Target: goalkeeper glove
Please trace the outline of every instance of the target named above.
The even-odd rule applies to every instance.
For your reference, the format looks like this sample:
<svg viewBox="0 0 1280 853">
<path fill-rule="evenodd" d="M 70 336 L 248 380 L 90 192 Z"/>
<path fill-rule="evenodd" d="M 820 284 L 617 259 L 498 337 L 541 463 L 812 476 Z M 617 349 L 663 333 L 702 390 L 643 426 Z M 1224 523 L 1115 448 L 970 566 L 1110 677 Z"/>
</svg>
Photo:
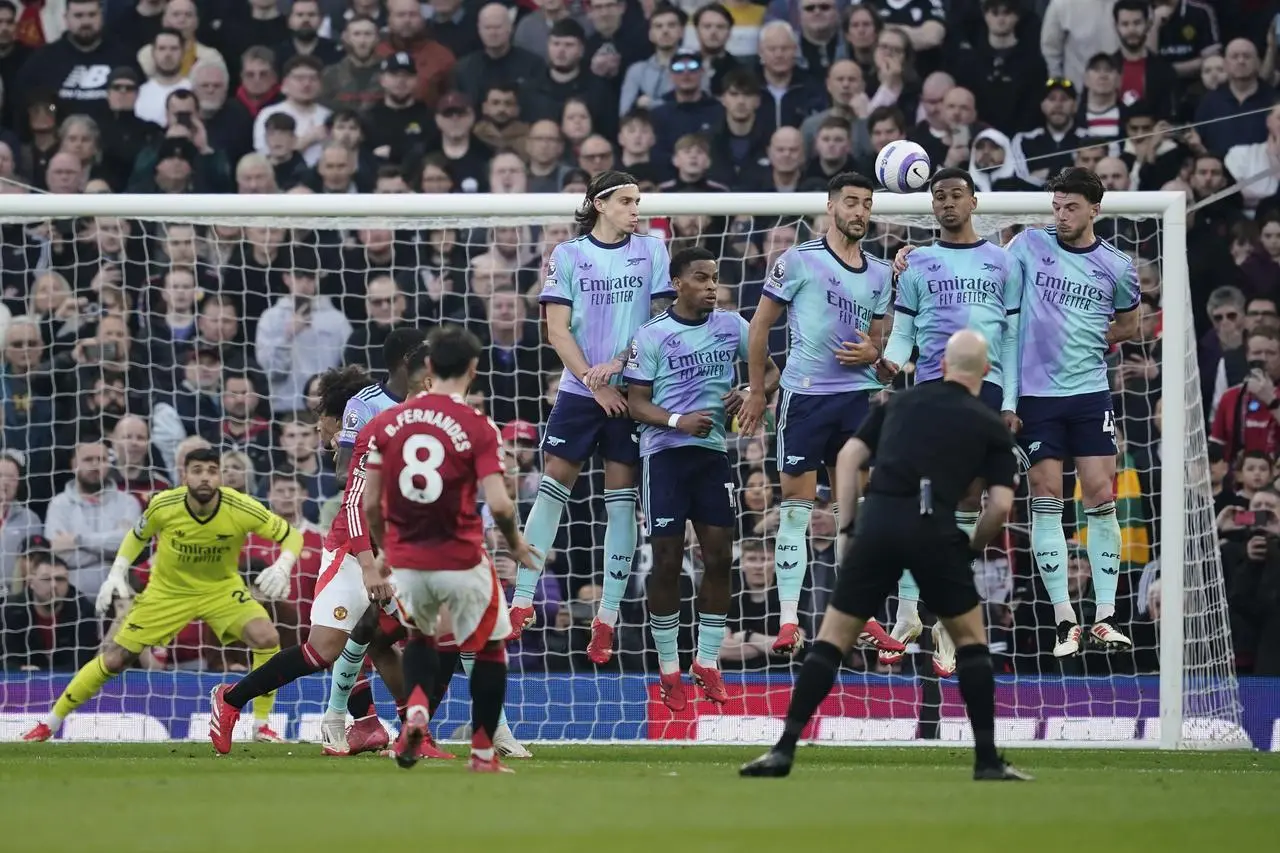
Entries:
<svg viewBox="0 0 1280 853">
<path fill-rule="evenodd" d="M 108 575 L 102 584 L 98 592 L 95 604 L 96 613 L 101 616 L 105 614 L 110 607 L 113 600 L 116 596 L 126 600 L 132 597 L 133 592 L 128 581 L 130 562 L 122 557 L 117 557 L 113 563 Z"/>
<path fill-rule="evenodd" d="M 255 584 L 265 599 L 272 601 L 279 600 L 285 597 L 288 592 L 290 584 L 291 571 L 296 559 L 296 555 L 285 551 L 274 563 L 258 574 Z"/>
</svg>

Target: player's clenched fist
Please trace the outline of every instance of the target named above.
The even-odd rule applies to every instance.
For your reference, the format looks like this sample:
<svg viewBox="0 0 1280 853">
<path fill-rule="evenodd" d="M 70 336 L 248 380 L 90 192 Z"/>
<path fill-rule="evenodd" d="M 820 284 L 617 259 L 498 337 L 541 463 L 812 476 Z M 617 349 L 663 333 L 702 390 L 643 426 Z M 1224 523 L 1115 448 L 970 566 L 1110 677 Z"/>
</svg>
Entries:
<svg viewBox="0 0 1280 853">
<path fill-rule="evenodd" d="M 676 423 L 676 429 L 688 435 L 701 438 L 710 434 L 714 424 L 710 414 L 704 411 L 681 415 Z"/>
</svg>

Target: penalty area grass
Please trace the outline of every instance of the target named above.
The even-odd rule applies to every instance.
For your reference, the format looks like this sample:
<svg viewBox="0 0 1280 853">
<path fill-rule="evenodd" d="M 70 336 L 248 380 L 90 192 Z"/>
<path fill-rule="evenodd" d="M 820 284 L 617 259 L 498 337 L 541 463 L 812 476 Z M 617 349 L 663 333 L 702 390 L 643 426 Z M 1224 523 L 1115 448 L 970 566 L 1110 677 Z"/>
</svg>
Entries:
<svg viewBox="0 0 1280 853">
<path fill-rule="evenodd" d="M 216 756 L 208 744 L 12 744 L 0 746 L 0 847 L 6 853 L 182 853 L 190 851 L 251 851 L 255 853 L 397 853 L 401 851 L 651 853 L 803 853 L 867 849 L 951 851 L 1076 851 L 1100 846 L 1113 851 L 1191 851 L 1269 848 L 1280 835 L 1280 754 L 1022 750 L 1008 757 L 1038 777 L 1034 783 L 973 783 L 968 750 L 802 747 L 793 776 L 785 780 L 739 779 L 736 768 L 763 751 L 760 747 L 646 746 L 537 746 L 534 760 L 509 762 L 517 775 L 479 776 L 466 773 L 464 760 L 422 762 L 408 773 L 379 757 L 323 758 L 315 744 L 238 745 L 229 756 Z M 463 744 L 445 746 L 465 756 Z"/>
</svg>

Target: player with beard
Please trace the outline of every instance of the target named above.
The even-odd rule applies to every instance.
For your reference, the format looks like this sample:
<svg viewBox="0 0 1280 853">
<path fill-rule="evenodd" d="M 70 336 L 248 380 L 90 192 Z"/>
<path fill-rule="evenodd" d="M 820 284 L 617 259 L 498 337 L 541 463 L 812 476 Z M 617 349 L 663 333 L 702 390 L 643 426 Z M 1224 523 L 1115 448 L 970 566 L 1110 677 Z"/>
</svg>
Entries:
<svg viewBox="0 0 1280 853">
<path fill-rule="evenodd" d="M 142 649 L 168 645 L 182 628 L 196 619 L 203 620 L 224 644 L 239 640 L 251 648 L 255 669 L 280 651 L 278 634 L 270 617 L 240 576 L 239 561 L 248 532 L 281 544 L 281 556 L 255 579 L 256 591 L 267 600 L 281 600 L 289 591 L 291 570 L 302 550 L 302 534 L 255 500 L 222 485 L 219 453 L 204 448 L 190 451 L 183 463 L 185 485 L 157 494 L 121 544 L 109 575 L 98 594 L 97 611 L 103 614 L 116 596 L 127 599 L 133 595 L 128 579 L 130 568 L 154 537 L 156 542 L 149 583 L 133 604 L 116 636 L 105 644 L 103 651 L 75 675 L 55 704 L 49 717 L 23 736 L 26 741 L 50 740 L 70 713 L 97 694 L 108 680 L 137 664 Z M 266 726 L 274 694 L 268 692 L 255 706 L 258 740 L 279 740 Z"/>
<path fill-rule="evenodd" d="M 768 342 L 770 331 L 785 309 L 788 313 L 789 353 L 781 379 L 782 396 L 778 405 L 777 456 L 783 497 L 775 546 L 775 565 L 781 612 L 781 628 L 771 648 L 778 653 L 794 653 L 805 641 L 799 627 L 798 610 L 807 564 L 807 533 L 818 484 L 818 470 L 825 467 L 833 492 L 836 486 L 835 465 L 837 455 L 868 415 L 871 394 L 882 387 L 876 371 L 884 334 L 884 318 L 893 292 L 889 264 L 865 254 L 860 245 L 870 223 L 874 182 L 858 173 L 842 172 L 828 182 L 828 230 L 822 238 L 798 245 L 781 255 L 770 272 L 749 330 L 749 390 L 739 418 L 742 434 L 754 434 L 766 408 L 765 378 L 769 361 Z M 906 647 L 892 639 L 874 619 L 869 621 L 861 638 L 883 650 L 900 651 Z"/>
</svg>

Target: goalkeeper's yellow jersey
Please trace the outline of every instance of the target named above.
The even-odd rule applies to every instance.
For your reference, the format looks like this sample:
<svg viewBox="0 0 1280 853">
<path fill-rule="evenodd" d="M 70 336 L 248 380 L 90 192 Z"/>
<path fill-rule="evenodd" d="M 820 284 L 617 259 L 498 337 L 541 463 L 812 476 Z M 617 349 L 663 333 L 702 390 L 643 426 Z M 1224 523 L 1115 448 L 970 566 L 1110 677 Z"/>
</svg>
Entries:
<svg viewBox="0 0 1280 853">
<path fill-rule="evenodd" d="M 240 558 L 246 536 L 251 532 L 282 545 L 283 550 L 298 553 L 301 549 L 301 534 L 284 519 L 270 511 L 257 500 L 226 487 L 220 488 L 220 499 L 212 515 L 201 519 L 193 515 L 186 502 L 188 488 L 183 486 L 156 493 L 134 527 L 121 543 L 119 554 L 133 563 L 154 536 L 157 540 L 151 563 L 149 588 L 184 594 L 200 593 L 239 576 Z"/>
</svg>

